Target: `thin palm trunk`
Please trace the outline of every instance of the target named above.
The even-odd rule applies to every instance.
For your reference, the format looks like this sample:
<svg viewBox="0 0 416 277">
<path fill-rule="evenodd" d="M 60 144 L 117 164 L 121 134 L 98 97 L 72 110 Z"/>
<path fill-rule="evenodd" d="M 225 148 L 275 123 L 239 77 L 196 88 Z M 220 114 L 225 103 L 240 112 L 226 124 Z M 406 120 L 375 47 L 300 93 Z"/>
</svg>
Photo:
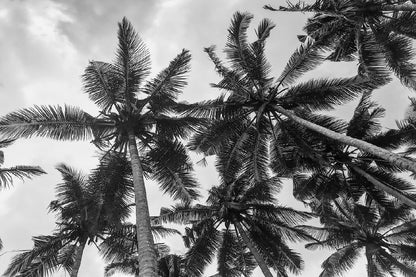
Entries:
<svg viewBox="0 0 416 277">
<path fill-rule="evenodd" d="M 87 241 L 87 238 L 83 238 L 82 240 L 81 238 L 80 245 L 76 248 L 75 253 L 74 263 L 72 269 L 72 270 L 70 273 L 70 277 L 77 277 L 81 263 L 84 249 Z"/>
<path fill-rule="evenodd" d="M 381 8 L 377 7 L 376 7 L 373 9 L 369 8 L 372 10 L 391 11 L 397 11 L 395 12 L 404 11 L 416 11 L 416 4 L 410 3 L 402 3 L 404 4 L 388 5 L 383 5 Z"/>
<path fill-rule="evenodd" d="M 256 261 L 263 273 L 265 277 L 273 277 L 273 276 L 264 260 L 261 255 L 255 247 L 250 239 L 241 225 L 238 221 L 235 221 L 234 224 L 236 227 L 244 243 L 246 244 L 250 251 L 253 255 Z"/>
<path fill-rule="evenodd" d="M 298 123 L 307 128 L 318 133 L 336 141 L 352 146 L 356 147 L 361 150 L 367 152 L 385 160 L 399 167 L 416 173 L 416 163 L 395 153 L 389 151 L 364 141 L 342 134 L 336 132 L 311 122 L 299 117 L 292 112 L 283 108 L 279 106 L 275 105 L 274 108 L 276 111 L 284 115 L 293 121 Z"/>
<path fill-rule="evenodd" d="M 375 277 L 375 271 L 374 273 L 375 267 L 374 263 L 373 261 L 371 252 L 368 248 L 368 246 L 366 246 L 365 253 L 367 261 L 367 271 L 368 277 Z"/>
<path fill-rule="evenodd" d="M 416 202 L 396 189 L 389 186 L 385 184 L 366 172 L 366 171 L 354 165 L 350 164 L 348 165 L 357 173 L 366 179 L 381 190 L 382 191 L 384 191 L 393 196 L 397 199 L 403 203 L 404 203 L 413 208 L 416 208 Z"/>
<path fill-rule="evenodd" d="M 136 219 L 137 237 L 138 249 L 139 277 L 157 277 L 157 262 L 153 238 L 151 231 L 150 217 L 146 192 L 143 176 L 143 172 L 140 160 L 134 133 L 130 130 L 129 135 L 129 151 L 131 162 L 135 195 L 136 213 Z"/>
</svg>

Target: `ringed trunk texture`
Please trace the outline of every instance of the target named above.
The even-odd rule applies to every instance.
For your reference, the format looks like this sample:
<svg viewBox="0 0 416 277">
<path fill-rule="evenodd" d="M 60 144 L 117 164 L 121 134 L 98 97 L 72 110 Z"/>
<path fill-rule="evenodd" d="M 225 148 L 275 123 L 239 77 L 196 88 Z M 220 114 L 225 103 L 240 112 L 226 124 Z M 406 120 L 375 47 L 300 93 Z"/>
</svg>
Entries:
<svg viewBox="0 0 416 277">
<path fill-rule="evenodd" d="M 401 4 L 389 5 L 384 5 L 380 8 L 375 8 L 375 10 L 390 11 L 416 11 L 416 4 L 410 3 L 405 3 Z"/>
<path fill-rule="evenodd" d="M 403 203 L 404 203 L 413 208 L 416 208 L 416 202 L 410 198 L 406 195 L 402 193 L 398 190 L 385 184 L 366 172 L 366 171 L 354 165 L 349 164 L 351 165 L 349 166 L 357 173 L 366 179 L 381 190 L 384 191 L 393 196 L 397 199 Z"/>
<path fill-rule="evenodd" d="M 245 231 L 241 225 L 237 220 L 234 224 L 242 238 L 244 243 L 246 244 L 250 251 L 253 255 L 256 261 L 263 273 L 265 277 L 273 277 L 273 276 L 264 260 L 261 255 L 248 237 Z"/>
<path fill-rule="evenodd" d="M 80 240 L 80 245 L 76 248 L 75 253 L 74 263 L 72 269 L 72 270 L 70 273 L 70 277 L 77 277 L 81 263 L 84 249 L 87 241 L 86 237 L 85 239 Z"/>
<path fill-rule="evenodd" d="M 367 271 L 368 277 L 375 277 L 375 273 L 374 271 L 376 270 L 375 267 L 372 257 L 371 251 L 368 246 L 366 246 L 365 253 L 367 261 Z"/>
<path fill-rule="evenodd" d="M 382 148 L 361 140 L 342 134 L 336 132 L 316 124 L 308 121 L 295 115 L 292 111 L 287 110 L 279 106 L 274 106 L 275 110 L 280 113 L 286 116 L 293 121 L 298 123 L 307 128 L 318 133 L 336 141 L 352 146 L 356 147 L 361 150 L 369 153 L 374 155 L 402 168 L 416 173 L 416 163 L 397 154 L 389 151 Z"/>
<path fill-rule="evenodd" d="M 153 238 L 151 231 L 150 217 L 146 192 L 143 176 L 143 172 L 137 148 L 135 137 L 133 132 L 129 132 L 129 154 L 130 154 L 132 170 L 135 195 L 136 213 L 136 221 L 137 237 L 138 249 L 139 277 L 157 277 L 157 261 Z"/>
</svg>

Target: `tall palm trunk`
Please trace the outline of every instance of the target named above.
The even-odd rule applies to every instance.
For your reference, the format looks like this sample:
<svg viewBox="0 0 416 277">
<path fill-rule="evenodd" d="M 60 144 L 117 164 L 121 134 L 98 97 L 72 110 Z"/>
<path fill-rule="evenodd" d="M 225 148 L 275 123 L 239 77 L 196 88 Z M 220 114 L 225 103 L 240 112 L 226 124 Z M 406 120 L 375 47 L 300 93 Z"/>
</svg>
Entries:
<svg viewBox="0 0 416 277">
<path fill-rule="evenodd" d="M 396 12 L 403 11 L 416 11 L 416 4 L 410 3 L 401 3 L 403 4 L 387 5 L 383 5 L 381 8 L 377 7 L 371 10 L 391 11 L 398 11 Z"/>
<path fill-rule="evenodd" d="M 138 249 L 139 277 L 157 277 L 157 261 L 153 238 L 151 231 L 150 217 L 146 192 L 143 176 L 143 172 L 140 160 L 134 133 L 130 130 L 129 135 L 129 151 L 131 162 L 135 195 L 136 213 L 136 221 L 137 237 Z"/>
<path fill-rule="evenodd" d="M 376 146 L 364 141 L 342 134 L 336 132 L 311 122 L 299 117 L 292 112 L 283 108 L 279 106 L 275 105 L 274 108 L 276 111 L 284 115 L 293 121 L 298 123 L 303 126 L 309 129 L 327 137 L 336 141 L 352 146 L 356 147 L 361 150 L 367 152 L 387 161 L 396 166 L 409 170 L 416 173 L 416 163 L 395 153 L 391 152 L 380 147 Z"/>
<path fill-rule="evenodd" d="M 245 231 L 242 227 L 240 223 L 237 221 L 235 221 L 234 224 L 242 238 L 244 243 L 246 244 L 250 251 L 253 255 L 256 261 L 263 273 L 265 277 L 273 277 L 273 276 L 263 258 L 251 241 L 248 237 Z"/>
<path fill-rule="evenodd" d="M 371 251 L 368 246 L 366 246 L 365 251 L 365 253 L 367 261 L 367 271 L 368 277 L 375 277 L 375 266 L 372 257 Z"/>
<path fill-rule="evenodd" d="M 70 273 L 70 277 L 77 277 L 81 263 L 84 249 L 87 241 L 87 238 L 84 238 L 80 240 L 80 245 L 76 248 L 75 253 L 74 263 L 72 269 L 72 270 Z"/>
<path fill-rule="evenodd" d="M 354 171 L 366 179 L 381 190 L 384 191 L 393 196 L 397 199 L 403 203 L 404 203 L 413 208 L 416 208 L 416 202 L 406 195 L 396 189 L 385 184 L 366 172 L 366 171 L 352 164 L 348 164 L 353 170 Z"/>
</svg>

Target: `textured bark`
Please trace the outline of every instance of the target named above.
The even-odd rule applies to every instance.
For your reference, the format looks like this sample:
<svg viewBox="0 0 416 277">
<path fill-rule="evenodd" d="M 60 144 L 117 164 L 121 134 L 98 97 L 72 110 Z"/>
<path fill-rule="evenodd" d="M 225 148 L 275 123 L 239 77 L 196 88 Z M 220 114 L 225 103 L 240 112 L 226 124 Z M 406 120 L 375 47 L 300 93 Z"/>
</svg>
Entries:
<svg viewBox="0 0 416 277">
<path fill-rule="evenodd" d="M 374 10 L 391 11 L 416 11 L 416 4 L 410 3 L 405 3 L 401 4 L 389 5 L 384 5 L 380 8 L 374 8 Z"/>
<path fill-rule="evenodd" d="M 368 277 L 375 277 L 375 271 L 374 273 L 375 267 L 374 263 L 372 259 L 371 249 L 370 251 L 366 245 L 365 253 L 367 261 L 367 271 Z"/>
<path fill-rule="evenodd" d="M 366 179 L 381 190 L 395 197 L 395 198 L 413 208 L 416 208 L 416 202 L 407 196 L 396 189 L 389 186 L 385 184 L 366 172 L 366 171 L 354 165 L 348 165 L 357 173 Z"/>
<path fill-rule="evenodd" d="M 75 253 L 74 263 L 72 269 L 72 270 L 70 273 L 70 277 L 77 277 L 81 263 L 84 249 L 86 244 L 87 239 L 85 238 L 80 241 L 80 245 L 76 248 Z"/>
<path fill-rule="evenodd" d="M 256 248 L 255 247 L 250 239 L 241 225 L 237 220 L 234 224 L 236 227 L 244 243 L 246 244 L 250 251 L 253 255 L 256 261 L 263 273 L 265 277 L 273 277 L 273 276 L 263 258 Z"/>
<path fill-rule="evenodd" d="M 392 164 L 416 173 L 416 163 L 395 153 L 391 152 L 380 147 L 376 146 L 364 141 L 342 134 L 336 132 L 316 124 L 308 121 L 295 115 L 292 111 L 287 110 L 279 106 L 274 106 L 275 110 L 280 113 L 286 116 L 293 121 L 298 123 L 307 128 L 318 133 L 336 141 L 352 146 L 356 147 L 361 150 L 369 153 L 385 160 Z"/>
<path fill-rule="evenodd" d="M 142 169 L 134 133 L 131 131 L 129 134 L 129 151 L 131 162 L 135 195 L 136 213 L 136 221 L 137 237 L 138 249 L 139 277 L 157 277 L 157 261 L 153 238 L 151 231 L 150 217 L 146 192 L 143 176 L 143 171 Z"/>
</svg>

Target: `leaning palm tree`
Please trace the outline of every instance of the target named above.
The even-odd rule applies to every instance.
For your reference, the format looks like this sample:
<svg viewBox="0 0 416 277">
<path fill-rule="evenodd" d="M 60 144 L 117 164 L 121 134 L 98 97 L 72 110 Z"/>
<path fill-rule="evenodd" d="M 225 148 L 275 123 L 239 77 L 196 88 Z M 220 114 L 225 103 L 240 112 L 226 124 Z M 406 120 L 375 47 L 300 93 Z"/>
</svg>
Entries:
<svg viewBox="0 0 416 277">
<path fill-rule="evenodd" d="M 185 49 L 163 70 L 154 78 L 143 85 L 143 81 L 150 71 L 150 60 L 148 51 L 128 20 L 125 17 L 119 25 L 118 36 L 118 45 L 115 62 L 111 64 L 103 62 L 93 61 L 88 65 L 83 76 L 85 91 L 100 109 L 99 115 L 94 117 L 76 107 L 68 106 L 37 106 L 13 112 L 0 118 L 0 135 L 12 138 L 27 138 L 35 136 L 45 137 L 61 140 L 79 140 L 92 139 L 95 144 L 103 149 L 107 147 L 129 154 L 135 188 L 136 218 L 141 276 L 156 276 L 156 259 L 150 227 L 150 219 L 143 175 L 143 163 L 152 171 L 150 176 L 159 182 L 162 190 L 172 195 L 174 199 L 189 202 L 197 197 L 196 182 L 191 173 L 192 166 L 185 149 L 180 140 L 186 137 L 201 120 L 188 117 L 176 117 L 173 112 L 177 96 L 186 83 L 185 76 L 189 72 L 190 53 Z"/>
<path fill-rule="evenodd" d="M 8 187 L 13 184 L 13 176 L 21 179 L 26 178 L 30 178 L 34 176 L 40 175 L 45 173 L 41 167 L 37 166 L 15 166 L 8 168 L 2 168 L 4 161 L 4 152 L 0 150 L 0 190 Z M 0 149 L 9 146 L 15 141 L 10 139 L 6 139 L 4 140 L 0 140 Z"/>
<path fill-rule="evenodd" d="M 189 144 L 191 149 L 210 155 L 223 152 L 223 148 L 232 144 L 228 163 L 231 167 L 234 160 L 243 159 L 248 162 L 245 166 L 253 171 L 257 180 L 261 180 L 268 170 L 269 143 L 278 146 L 276 139 L 278 133 L 284 131 L 287 120 L 325 138 L 351 147 L 372 155 L 398 167 L 416 172 L 416 163 L 408 158 L 360 139 L 340 133 L 340 123 L 328 116 L 314 113 L 319 111 L 332 109 L 335 105 L 342 104 L 364 93 L 370 93 L 375 87 L 376 81 L 359 76 L 348 78 L 311 80 L 298 84 L 292 85 L 303 73 L 314 68 L 324 58 L 310 40 L 306 41 L 291 57 L 282 74 L 275 80 L 269 76 L 270 68 L 264 53 L 265 41 L 274 25 L 266 19 L 261 22 L 257 30 L 257 39 L 250 44 L 247 40 L 247 29 L 252 18 L 249 13 L 236 13 L 232 20 L 225 50 L 228 66 L 217 57 L 212 46 L 206 50 L 222 80 L 213 86 L 225 90 L 225 94 L 216 99 L 189 105 L 184 104 L 177 109 L 185 109 L 184 114 L 188 116 L 196 116 L 212 118 L 212 124 L 200 128 Z"/>
<path fill-rule="evenodd" d="M 80 267 L 83 253 L 86 245 L 101 239 L 113 229 L 121 225 L 122 221 L 128 217 L 130 212 L 130 201 L 133 195 L 133 188 L 130 164 L 126 159 L 115 154 L 108 154 L 101 162 L 99 167 L 88 177 L 63 164 L 57 167 L 63 178 L 63 182 L 57 186 L 56 192 L 57 200 L 52 201 L 49 207 L 50 211 L 57 213 L 57 229 L 52 235 L 33 237 L 34 245 L 33 249 L 24 251 L 13 258 L 11 263 L 6 271 L 4 276 L 47 276 L 61 267 L 69 273 L 71 277 L 76 277 Z"/>
<path fill-rule="evenodd" d="M 217 252 L 218 264 L 218 272 L 220 276 L 249 276 L 257 264 L 265 276 L 269 277 L 273 276 L 269 268 L 276 270 L 281 276 L 287 276 L 287 270 L 298 274 L 304 265 L 300 256 L 288 247 L 287 241 L 297 241 L 303 239 L 309 239 L 308 235 L 294 226 L 311 218 L 311 214 L 276 205 L 275 195 L 280 184 L 278 178 L 262 176 L 263 180 L 257 181 L 254 172 L 244 167 L 244 161 L 235 161 L 232 167 L 227 166 L 229 152 L 218 157 L 217 166 L 220 176 L 221 184 L 210 189 L 206 205 L 179 205 L 171 209 L 165 208 L 161 210 L 161 216 L 154 218 L 155 222 L 172 222 L 182 224 L 192 224 L 191 228 L 186 229 L 185 245 L 190 247 L 185 257 L 185 269 L 189 277 L 202 276 L 205 266 L 209 264 Z"/>
<path fill-rule="evenodd" d="M 308 21 L 304 29 L 307 35 L 314 39 L 316 43 L 329 48 L 331 52 L 327 59 L 333 61 L 351 61 L 358 57 L 360 66 L 359 71 L 363 74 L 368 74 L 382 82 L 389 82 L 389 70 L 393 71 L 403 84 L 412 89 L 416 89 L 416 67 L 414 63 L 414 52 L 412 39 L 416 38 L 414 27 L 416 23 L 416 4 L 403 0 L 396 1 L 376 0 L 365 1 L 359 0 L 341 0 L 337 1 L 327 0 L 318 0 L 309 5 L 302 2 L 295 4 L 288 2 L 288 6 L 275 9 L 270 6 L 264 6 L 268 9 L 282 11 L 292 11 L 313 12 L 314 14 Z M 298 36 L 302 41 L 306 36 Z"/>
<path fill-rule="evenodd" d="M 353 201 L 344 199 L 339 205 L 330 207 L 321 218 L 324 227 L 304 227 L 304 229 L 321 241 L 307 244 L 306 247 L 311 249 L 322 248 L 336 249 L 336 252 L 329 256 L 323 263 L 321 277 L 339 276 L 351 268 L 363 249 L 367 260 L 368 277 L 385 276 L 395 276 L 399 273 L 407 277 L 416 276 L 416 254 L 415 250 L 416 244 L 416 219 L 411 209 L 402 205 L 397 205 L 392 209 L 384 209 L 375 204 L 365 205 L 357 204 Z"/>
<path fill-rule="evenodd" d="M 272 168 L 277 174 L 293 177 L 295 197 L 303 201 L 315 199 L 322 201 L 330 201 L 341 194 L 345 194 L 357 200 L 364 195 L 368 198 L 376 201 L 381 205 L 389 205 L 391 196 L 416 209 L 416 197 L 412 194 L 413 184 L 395 175 L 400 169 L 383 160 L 369 154 L 333 141 L 329 141 L 312 132 L 287 120 L 282 123 L 286 126 L 276 136 L 275 145 L 273 145 Z M 371 101 L 369 94 L 364 94 L 357 106 L 349 123 L 338 120 L 339 131 L 348 135 L 387 149 L 396 151 L 408 141 L 408 137 L 412 130 L 390 130 L 382 133 L 379 120 L 384 114 L 384 109 Z"/>
</svg>

